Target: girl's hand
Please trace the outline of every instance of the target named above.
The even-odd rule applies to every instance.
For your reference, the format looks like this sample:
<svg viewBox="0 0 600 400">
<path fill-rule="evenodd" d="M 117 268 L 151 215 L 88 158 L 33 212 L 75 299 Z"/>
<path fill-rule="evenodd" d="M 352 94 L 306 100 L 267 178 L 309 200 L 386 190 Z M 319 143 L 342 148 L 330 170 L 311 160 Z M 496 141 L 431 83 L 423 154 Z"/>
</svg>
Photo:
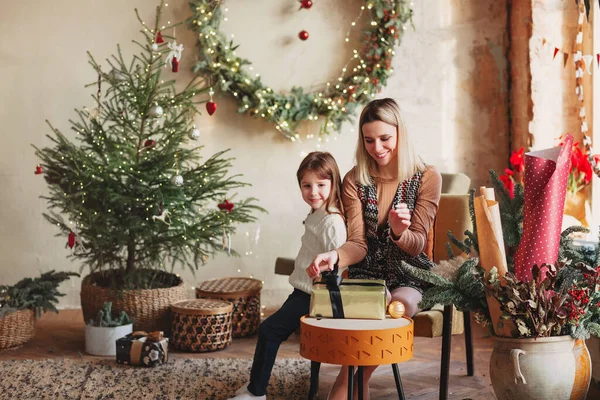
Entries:
<svg viewBox="0 0 600 400">
<path fill-rule="evenodd" d="M 399 237 L 401 236 L 403 232 L 409 228 L 411 224 L 411 212 L 408 207 L 405 203 L 399 203 L 395 208 L 390 211 L 388 219 L 390 226 L 392 236 Z"/>
<path fill-rule="evenodd" d="M 306 270 L 309 276 L 313 279 L 319 276 L 321 272 L 328 271 L 333 271 L 334 267 L 338 260 L 338 255 L 337 251 L 333 250 L 326 253 L 322 253 L 316 256 L 316 257 Z"/>
</svg>

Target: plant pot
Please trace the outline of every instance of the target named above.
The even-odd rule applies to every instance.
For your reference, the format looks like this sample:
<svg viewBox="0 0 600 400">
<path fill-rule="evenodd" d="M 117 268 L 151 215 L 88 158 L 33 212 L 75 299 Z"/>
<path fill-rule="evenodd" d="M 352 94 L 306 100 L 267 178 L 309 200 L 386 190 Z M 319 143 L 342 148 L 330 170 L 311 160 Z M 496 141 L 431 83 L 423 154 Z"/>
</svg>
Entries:
<svg viewBox="0 0 600 400">
<path fill-rule="evenodd" d="M 99 327 L 90 325 L 86 325 L 85 330 L 85 351 L 89 354 L 99 356 L 116 356 L 116 340 L 132 333 L 133 325 L 131 324 L 114 327 Z"/>
<path fill-rule="evenodd" d="M 35 335 L 35 312 L 31 309 L 22 309 L 7 314 L 0 318 L 0 350 L 14 349 L 21 346 L 31 340 Z"/>
<path fill-rule="evenodd" d="M 549 399 L 558 400 L 582 400 L 586 398 L 591 376 L 591 365 L 590 356 L 584 340 L 576 340 L 569 336 L 559 336 L 542 338 L 505 338 L 495 337 L 495 344 L 490 361 L 490 377 L 496 396 L 498 400 L 545 400 Z"/>
<path fill-rule="evenodd" d="M 112 305 L 113 312 L 125 311 L 133 320 L 134 330 L 151 331 L 161 331 L 168 333 L 170 329 L 170 305 L 179 301 L 184 300 L 188 297 L 183 282 L 178 278 L 178 285 L 173 287 L 154 289 L 118 290 L 96 285 L 96 281 L 102 277 L 102 273 L 93 273 L 83 278 L 81 289 L 81 304 L 85 323 L 95 318 L 98 311 L 102 308 L 104 303 L 110 301 Z M 176 276 L 166 272 L 161 273 Z"/>
</svg>

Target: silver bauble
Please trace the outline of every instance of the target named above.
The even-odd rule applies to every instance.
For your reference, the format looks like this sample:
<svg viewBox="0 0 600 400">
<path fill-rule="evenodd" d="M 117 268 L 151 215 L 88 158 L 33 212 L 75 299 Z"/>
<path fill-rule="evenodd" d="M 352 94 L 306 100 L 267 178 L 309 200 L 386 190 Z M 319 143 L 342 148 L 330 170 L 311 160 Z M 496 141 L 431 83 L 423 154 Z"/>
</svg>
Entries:
<svg viewBox="0 0 600 400">
<path fill-rule="evenodd" d="M 200 136 L 200 130 L 196 127 L 194 126 L 192 130 L 189 133 L 189 138 L 193 140 L 197 140 Z"/>
<path fill-rule="evenodd" d="M 182 176 L 180 175 L 175 175 L 171 177 L 171 182 L 177 186 L 181 186 L 184 184 L 184 180 Z"/>
<path fill-rule="evenodd" d="M 157 105 L 155 106 L 153 106 L 150 110 L 150 116 L 155 117 L 153 118 L 158 118 L 162 116 L 164 112 L 162 107 Z"/>
</svg>

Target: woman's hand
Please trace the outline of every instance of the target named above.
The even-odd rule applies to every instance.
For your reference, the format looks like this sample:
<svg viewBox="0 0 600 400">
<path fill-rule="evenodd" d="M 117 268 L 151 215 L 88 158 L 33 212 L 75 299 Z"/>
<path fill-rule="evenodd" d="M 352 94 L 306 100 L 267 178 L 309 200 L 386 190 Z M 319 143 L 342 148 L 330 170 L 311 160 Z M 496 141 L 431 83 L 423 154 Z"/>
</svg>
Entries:
<svg viewBox="0 0 600 400">
<path fill-rule="evenodd" d="M 410 227 L 411 223 L 411 212 L 408 207 L 405 203 L 399 203 L 395 208 L 390 211 L 388 219 L 391 231 L 392 238 L 393 237 L 399 238 L 403 233 L 406 230 Z"/>
<path fill-rule="evenodd" d="M 326 253 L 322 253 L 316 256 L 312 263 L 307 267 L 306 271 L 311 278 L 313 279 L 319 276 L 322 272 L 327 271 L 331 271 L 334 269 L 334 265 L 338 262 L 338 254 L 336 250 L 331 251 Z"/>
</svg>

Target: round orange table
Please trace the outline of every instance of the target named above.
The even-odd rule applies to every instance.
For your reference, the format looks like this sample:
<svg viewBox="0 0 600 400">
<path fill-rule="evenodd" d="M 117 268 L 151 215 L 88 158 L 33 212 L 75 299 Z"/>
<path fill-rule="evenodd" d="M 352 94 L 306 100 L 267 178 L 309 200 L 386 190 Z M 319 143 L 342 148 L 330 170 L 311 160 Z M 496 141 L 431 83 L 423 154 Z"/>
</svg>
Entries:
<svg viewBox="0 0 600 400">
<path fill-rule="evenodd" d="M 358 367 L 357 371 L 359 400 L 362 400 L 363 390 L 362 386 L 363 366 L 378 366 L 384 364 L 391 364 L 392 366 L 399 398 L 404 399 L 403 389 L 397 364 L 411 359 L 413 355 L 414 324 L 412 320 L 408 318 L 393 319 L 389 316 L 382 320 L 344 319 L 314 318 L 306 316 L 301 318 L 301 332 L 300 355 L 305 358 L 311 360 L 311 373 L 309 399 L 315 398 L 318 390 L 318 376 L 321 363 L 347 365 L 349 369 L 348 398 L 352 400 L 354 367 Z"/>
</svg>

